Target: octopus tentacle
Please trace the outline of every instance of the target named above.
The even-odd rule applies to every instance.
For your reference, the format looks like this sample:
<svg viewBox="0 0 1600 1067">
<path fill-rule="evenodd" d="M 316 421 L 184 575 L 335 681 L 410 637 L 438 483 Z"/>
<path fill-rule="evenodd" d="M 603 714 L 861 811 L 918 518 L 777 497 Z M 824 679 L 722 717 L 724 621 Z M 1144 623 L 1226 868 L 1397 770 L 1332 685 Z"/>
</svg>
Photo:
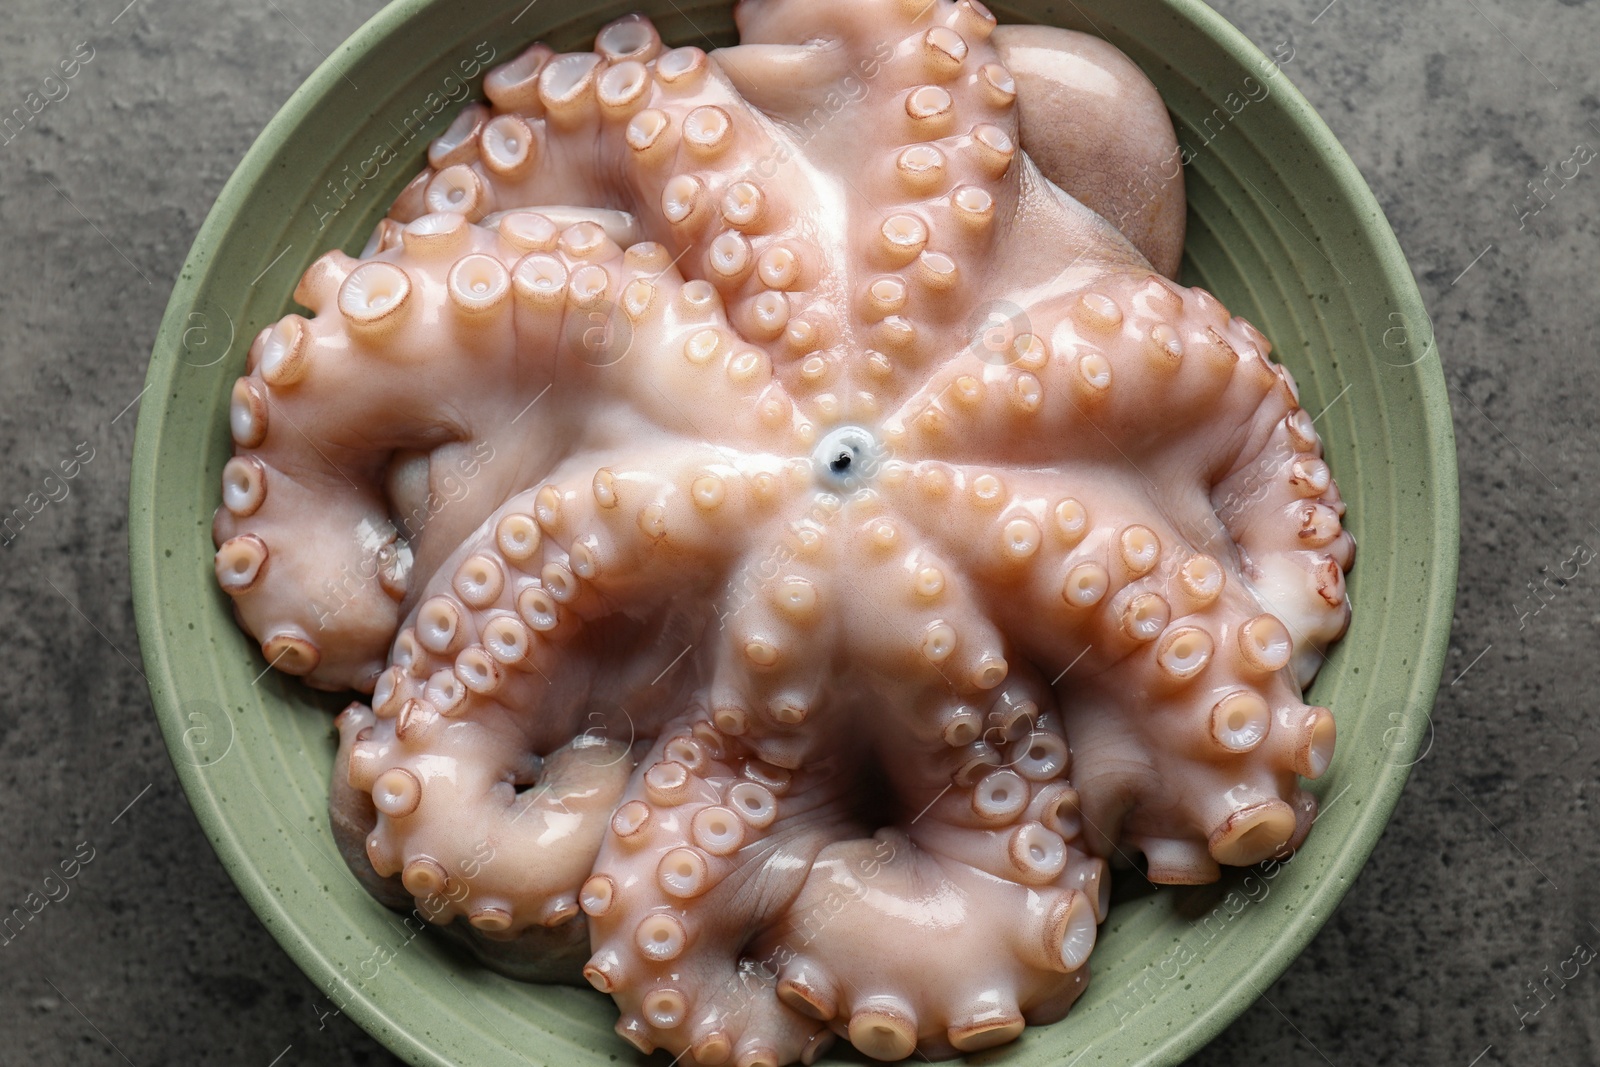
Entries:
<svg viewBox="0 0 1600 1067">
<path fill-rule="evenodd" d="M 590 869 L 608 816 L 618 802 L 632 769 L 626 744 L 582 736 L 537 761 L 515 755 L 525 751 L 519 740 L 476 718 L 447 721 L 425 699 L 412 698 L 395 718 L 380 719 L 371 738 L 351 747 L 350 785 L 369 789 L 379 816 L 365 846 L 369 861 L 380 876 L 398 875 L 406 891 L 428 910 L 430 921 L 447 922 L 459 915 L 488 936 L 516 937 L 531 925 L 558 926 L 577 916 L 577 890 Z"/>
<path fill-rule="evenodd" d="M 942 1058 L 1014 1040 L 1026 1022 L 1044 1023 L 1061 1017 L 1087 985 L 1086 958 L 1094 942 L 1095 914 L 1086 894 L 1077 889 L 1017 884 L 922 848 L 898 830 L 883 830 L 873 837 L 828 846 L 818 857 L 787 922 L 774 927 L 767 935 L 783 963 L 778 995 L 797 1012 L 828 1023 L 866 1055 L 885 1060 L 899 1060 L 915 1052 Z M 964 962 L 954 970 L 941 964 L 954 954 Z M 1049 831 L 1020 827 L 1042 839 Z"/>
<path fill-rule="evenodd" d="M 643 202 L 658 208 L 643 218 L 647 236 L 669 246 L 687 274 L 714 283 L 744 335 L 764 345 L 775 362 L 786 358 L 787 348 L 773 344 L 789 326 L 788 292 L 816 286 L 824 270 L 817 244 L 804 236 L 799 220 L 819 208 L 801 189 L 773 182 L 751 162 L 789 153 L 786 133 L 738 94 L 715 59 L 695 47 L 659 52 L 659 41 L 647 20 L 632 16 L 601 31 L 596 52 L 556 56 L 540 45 L 489 74 L 485 84 L 495 108 L 440 137 L 434 147 L 461 145 L 458 163 L 450 153 L 430 153 L 430 167 L 413 182 L 421 194 L 400 198 L 390 217 L 402 220 L 421 210 L 455 210 L 475 218 L 494 210 L 551 203 L 617 206 Z M 623 51 L 608 42 L 614 37 L 640 46 Z"/>
<path fill-rule="evenodd" d="M 377 823 L 378 813 L 373 803 L 369 785 L 365 788 L 356 788 L 350 781 L 350 761 L 356 742 L 371 741 L 376 731 L 377 719 L 369 706 L 356 702 L 346 707 L 335 720 L 340 739 L 330 779 L 329 815 L 335 843 L 350 870 L 368 892 L 385 905 L 396 908 L 405 906 L 411 899 L 396 875 L 380 876 L 367 859 L 367 841 Z"/>
<path fill-rule="evenodd" d="M 516 308 L 511 267 L 523 256 L 505 223 L 500 232 L 467 226 L 454 216 L 431 216 L 406 226 L 400 244 L 360 263 L 334 251 L 309 268 L 295 295 L 315 316 L 290 316 L 258 335 L 232 398 L 231 425 L 238 454 L 224 473 L 224 499 L 214 524 L 219 578 L 247 629 L 258 635 L 270 662 L 319 686 L 370 691 L 408 593 L 412 564 L 420 562 L 425 573 L 495 506 L 504 477 L 485 468 L 498 449 L 535 440 L 535 450 L 550 455 L 550 443 L 538 441 L 539 415 L 516 427 L 517 417 L 549 385 L 560 325 L 572 294 L 560 290 L 548 309 Z M 435 397 L 448 390 L 458 398 L 452 411 L 441 416 Z M 475 494 L 472 481 L 496 483 Z"/>
<path fill-rule="evenodd" d="M 697 1063 L 777 1066 L 800 1058 L 819 1026 L 780 1003 L 759 961 L 745 955 L 750 936 L 788 909 L 819 849 L 841 833 L 840 780 L 823 767 L 792 773 L 755 757 L 701 712 L 692 712 L 666 731 L 644 760 L 614 818 L 581 899 L 590 920 L 594 953 L 583 972 L 592 985 L 616 998 L 623 1013 L 616 1030 L 646 1053 L 659 1047 L 693 1054 Z"/>
<path fill-rule="evenodd" d="M 799 768 L 831 747 L 822 739 L 839 720 L 828 682 L 833 665 L 839 661 L 839 630 L 835 618 L 840 592 L 816 546 L 800 542 L 799 554 L 790 559 L 768 553 L 746 562 L 740 579 L 719 610 L 718 629 L 712 632 L 714 664 L 708 698 L 714 722 L 728 734 L 739 737 L 758 756 L 784 768 Z M 799 533 L 814 537 L 815 529 L 801 525 Z"/>
<path fill-rule="evenodd" d="M 1004 455 L 1041 463 L 1080 460 L 1133 464 L 1145 478 L 1223 478 L 1251 443 L 1241 430 L 1269 424 L 1297 407 L 1291 388 L 1267 357 L 1270 347 L 1259 333 L 1202 290 L 1183 288 L 1149 272 L 1107 276 L 1025 308 L 997 309 L 968 344 L 886 420 L 886 433 L 895 451 L 966 462 Z"/>
<path fill-rule="evenodd" d="M 531 923 L 557 924 L 576 914 L 575 893 L 591 868 L 604 828 L 633 770 L 616 712 L 602 717 L 602 739 L 577 730 L 581 709 L 607 698 L 646 737 L 657 727 L 647 703 L 636 722 L 624 705 L 658 684 L 677 660 L 648 630 L 643 663 L 626 629 L 608 631 L 614 652 L 627 652 L 634 661 L 628 673 L 607 676 L 592 653 L 567 649 L 579 631 L 612 618 L 619 601 L 650 617 L 662 609 L 648 599 L 666 574 L 713 573 L 720 539 L 740 517 L 741 500 L 726 501 L 711 517 L 693 501 L 693 475 L 706 457 L 704 447 L 684 450 L 685 475 L 674 478 L 659 465 L 646 472 L 621 461 L 586 478 L 553 482 L 513 497 L 441 569 L 394 646 L 393 661 L 374 691 L 375 735 L 353 743 L 348 769 L 351 787 L 371 791 L 380 818 L 366 846 L 373 865 L 383 875 L 399 871 L 413 895 L 436 894 L 451 876 L 471 887 L 471 898 L 459 906 L 479 929 L 514 936 Z M 511 856 L 494 865 L 462 856 L 464 848 Z M 484 873 L 456 874 L 465 863 L 484 867 Z M 675 680 L 656 692 L 670 699 Z"/>
<path fill-rule="evenodd" d="M 1206 607 L 1186 613 L 1174 606 L 1164 627 L 1158 603 L 1148 621 L 1133 621 L 1143 644 L 1114 665 L 1077 682 L 1064 716 L 1082 768 L 1074 778 L 1096 853 L 1107 854 L 1112 840 L 1125 839 L 1147 854 L 1151 881 L 1184 883 L 1214 881 L 1218 864 L 1249 865 L 1297 845 L 1309 828 L 1316 802 L 1299 787 L 1298 778 L 1319 778 L 1331 760 L 1336 730 L 1329 710 L 1305 705 L 1287 668 L 1293 643 L 1289 631 L 1237 582 Z M 1123 608 L 1123 631 L 1139 607 Z M 1131 765 L 1148 767 L 1150 773 L 1129 774 Z M 1128 605 L 1158 593 L 1136 593 Z"/>
<path fill-rule="evenodd" d="M 793 344 L 801 379 L 794 387 L 818 412 L 848 419 L 876 419 L 925 376 L 930 357 L 959 346 L 972 305 L 983 300 L 986 261 L 996 252 L 997 220 L 1014 212 L 1021 190 L 1013 163 L 1017 150 L 1013 97 L 990 43 L 994 19 L 980 3 L 792 3 L 741 3 L 737 13 L 743 44 L 727 54 L 726 67 L 743 72 L 741 83 L 768 84 L 755 98 L 793 131 L 779 159 L 759 161 L 768 171 L 787 177 L 791 158 L 863 161 L 855 177 L 820 176 L 812 181 L 828 192 L 828 241 L 849 253 L 832 267 L 830 292 L 795 310 Z M 769 71 L 811 68 L 795 90 L 777 93 Z"/>
<path fill-rule="evenodd" d="M 966 704 L 934 685 L 907 708 L 888 707 L 890 724 L 880 729 L 880 760 L 898 803 L 892 827 L 824 847 L 794 907 L 764 935 L 763 946 L 783 960 L 777 992 L 796 1011 L 827 1022 L 859 1049 L 879 1059 L 900 1059 L 917 1050 L 926 1056 L 948 1056 L 1010 1041 L 1027 1022 L 1050 1021 L 1062 1015 L 1087 985 L 1086 960 L 1105 910 L 1109 885 L 1104 860 L 1091 857 L 1081 836 L 1076 793 L 1067 783 L 1069 751 L 1046 684 L 1031 672 L 1020 671 L 995 693 Z M 912 715 L 909 732 L 922 743 L 907 745 L 894 711 Z M 966 962 L 953 972 L 937 965 L 954 951 Z"/>
<path fill-rule="evenodd" d="M 1217 514 L 1242 552 L 1245 569 L 1256 593 L 1288 627 L 1296 645 L 1291 670 L 1299 687 L 1308 686 L 1324 661 L 1324 650 L 1343 635 L 1351 615 L 1343 576 L 1353 563 L 1355 543 L 1340 521 L 1346 509 L 1322 456 L 1322 445 L 1305 410 L 1296 406 L 1272 426 L 1266 442 L 1250 461 L 1213 487 L 1211 495 Z"/>
<path fill-rule="evenodd" d="M 1153 881 L 1214 881 L 1218 863 L 1254 863 L 1303 837 L 1314 809 L 1296 777 L 1320 777 L 1331 757 L 1335 728 L 1329 711 L 1304 705 L 1290 663 L 1298 640 L 1256 592 L 1226 536 L 1201 542 L 1185 534 L 1219 526 L 1206 501 L 1169 498 L 1170 520 L 1141 494 L 1086 478 L 1078 489 L 1093 509 L 1074 497 L 1050 495 L 1057 486 L 1043 476 L 1010 476 L 977 469 L 924 463 L 908 483 L 933 477 L 949 482 L 933 524 L 964 571 L 989 578 L 986 605 L 1029 661 L 1062 673 L 1057 683 L 1063 719 L 1081 767 L 1074 775 L 1093 852 L 1108 856 L 1124 837 L 1148 853 Z M 1226 550 L 1213 557 L 1204 548 L 1219 541 Z"/>
<path fill-rule="evenodd" d="M 444 909 L 463 898 L 467 888 L 459 877 L 452 883 L 448 878 L 438 891 L 415 900 L 398 875 L 379 876 L 367 856 L 367 844 L 379 817 L 370 791 L 351 787 L 348 768 L 356 742 L 371 741 L 381 726 L 369 706 L 353 702 L 335 721 L 341 737 L 330 783 L 329 812 L 334 839 L 351 872 L 376 899 L 397 910 L 408 910 L 425 921 L 450 924 L 441 928 L 462 941 L 486 965 L 528 981 L 576 982 L 587 954 L 588 936 L 584 922 L 570 922 L 553 927 L 529 926 L 519 935 L 479 930 L 458 912 L 451 923 Z M 471 859 L 476 872 L 483 856 L 493 859 L 492 853 L 475 852 Z"/>
<path fill-rule="evenodd" d="M 683 619 L 676 632 L 692 634 L 704 625 L 710 608 L 694 601 L 678 602 L 662 590 L 667 577 L 708 587 L 723 565 L 728 533 L 745 518 L 746 502 L 733 495 L 709 513 L 694 496 L 711 453 L 702 447 L 682 449 L 679 469 L 646 466 L 622 453 L 591 473 L 559 478 L 509 498 L 439 570 L 399 636 L 372 698 L 380 717 L 398 716 L 411 698 L 424 698 L 448 718 L 480 713 L 519 727 L 538 752 L 554 747 L 577 732 L 585 705 L 598 703 L 610 709 L 604 717 L 608 737 L 622 737 L 620 716 L 632 720 L 634 736 L 651 736 L 666 714 L 654 707 L 677 689 L 659 688 L 650 698 L 638 695 L 664 679 L 673 687 L 689 683 L 682 674 L 663 674 L 680 659 L 668 624 L 634 621 Z"/>
</svg>

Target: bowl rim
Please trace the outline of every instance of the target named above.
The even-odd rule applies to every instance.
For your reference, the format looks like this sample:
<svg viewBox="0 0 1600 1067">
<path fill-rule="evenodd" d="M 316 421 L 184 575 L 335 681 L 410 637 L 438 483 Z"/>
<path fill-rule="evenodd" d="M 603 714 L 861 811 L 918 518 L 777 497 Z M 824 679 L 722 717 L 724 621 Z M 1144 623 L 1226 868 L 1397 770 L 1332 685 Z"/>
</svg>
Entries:
<svg viewBox="0 0 1600 1067">
<path fill-rule="evenodd" d="M 1423 485 L 1434 520 L 1426 599 L 1418 606 L 1418 656 L 1411 693 L 1426 715 L 1436 698 L 1449 642 L 1459 560 L 1459 492 L 1453 424 L 1443 372 L 1425 306 L 1399 242 L 1359 170 L 1301 92 L 1281 73 L 1274 81 L 1288 120 L 1305 135 L 1305 145 L 1339 193 L 1359 209 L 1351 220 L 1389 280 L 1405 322 L 1429 322 L 1430 334 L 1416 377 L 1426 459 Z M 172 763 L 192 809 L 223 867 L 252 910 L 282 948 L 320 989 L 340 979 L 340 968 L 314 940 L 302 935 L 294 914 L 258 868 L 213 793 L 201 766 L 177 757 L 183 731 L 173 662 L 160 623 L 155 509 L 140 506 L 156 497 L 155 475 L 166 405 L 144 405 L 138 419 L 129 490 L 129 556 L 135 618 L 152 701 Z M 269 173 L 277 146 L 342 79 L 342 60 L 399 31 L 416 13 L 443 0 L 392 0 L 358 28 L 320 63 L 261 130 L 215 199 L 177 275 L 153 347 L 145 389 L 164 396 L 182 361 L 173 358 L 207 278 L 207 266 L 241 203 Z M 1175 1063 L 1199 1050 L 1242 1014 L 1295 961 L 1348 892 L 1390 820 L 1412 764 L 1396 759 L 1373 776 L 1367 807 L 1330 864 L 1347 878 L 1323 877 L 1303 908 L 1281 927 L 1273 946 L 1202 1010 L 1151 1046 L 1145 1055 Z M 341 1009 L 390 1051 L 411 1063 L 447 1066 L 450 1062 L 364 989 L 347 988 Z M 1250 66 L 1271 62 L 1242 32 L 1200 0 L 1155 0 L 1204 33 L 1232 59 Z M 1424 737 L 1418 733 L 1412 751 L 1394 753 L 1413 758 Z"/>
</svg>

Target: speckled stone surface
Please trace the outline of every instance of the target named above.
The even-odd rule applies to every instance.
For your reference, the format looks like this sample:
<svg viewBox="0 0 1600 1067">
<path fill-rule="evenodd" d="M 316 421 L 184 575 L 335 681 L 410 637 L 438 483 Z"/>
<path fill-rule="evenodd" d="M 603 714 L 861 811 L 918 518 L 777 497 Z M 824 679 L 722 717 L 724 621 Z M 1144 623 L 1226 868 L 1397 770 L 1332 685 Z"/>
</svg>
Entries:
<svg viewBox="0 0 1600 1067">
<path fill-rule="evenodd" d="M 1337 914 L 1294 966 L 1195 1065 L 1600 1063 L 1600 818 L 1590 808 L 1600 771 L 1600 729 L 1588 698 L 1600 621 L 1600 508 L 1590 482 L 1598 454 L 1595 345 L 1600 149 L 1600 7 L 1585 0 L 1433 0 L 1396 7 L 1369 0 L 1227 3 L 1217 7 L 1280 63 L 1345 144 L 1391 218 L 1430 308 L 1457 419 L 1462 478 L 1462 575 L 1455 634 L 1428 746 L 1389 830 Z M 0 131 L 0 308 L 0 511 L 49 500 L 25 525 L 0 534 L 0 602 L 14 623 L 0 725 L 0 912 L 55 895 L 27 924 L 0 933 L 0 1061 L 35 1064 L 397 1064 L 333 1008 L 255 921 L 204 841 L 176 784 L 139 672 L 125 561 L 126 474 L 145 363 L 172 279 L 210 203 L 262 125 L 329 49 L 375 10 L 372 3 L 271 0 L 260 7 L 185 0 L 57 4 L 13 2 L 0 39 L 0 117 L 20 107 L 32 120 Z M 1425 337 L 1428 324 L 1395 324 Z"/>
</svg>

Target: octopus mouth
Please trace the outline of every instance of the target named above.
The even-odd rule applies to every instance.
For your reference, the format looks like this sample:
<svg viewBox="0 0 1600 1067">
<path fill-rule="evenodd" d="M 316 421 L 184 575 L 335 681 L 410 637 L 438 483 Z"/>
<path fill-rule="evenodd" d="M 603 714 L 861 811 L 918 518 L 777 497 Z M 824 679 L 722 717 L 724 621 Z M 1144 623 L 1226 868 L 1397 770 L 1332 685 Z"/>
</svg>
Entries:
<svg viewBox="0 0 1600 1067">
<path fill-rule="evenodd" d="M 1001 27 L 978 0 L 743 0 L 737 49 L 665 48 L 650 21 L 634 15 L 602 29 L 591 52 L 557 55 L 541 44 L 491 71 L 356 258 L 330 251 L 299 282 L 295 314 L 260 332 L 231 398 L 233 444 L 214 524 L 216 579 L 272 666 L 317 686 L 371 694 L 344 711 L 329 814 L 343 855 L 376 898 L 453 931 L 489 964 L 521 977 L 586 983 L 617 1002 L 621 1038 L 704 1065 L 813 1063 L 840 1036 L 871 1058 L 943 1057 L 990 1048 L 1064 1015 L 1084 990 L 1115 856 L 1143 853 L 1151 881 L 1191 885 L 1299 846 L 1316 808 L 1300 784 L 1334 764 L 1335 716 L 1301 696 L 1350 614 L 1343 577 L 1354 548 L 1320 440 L 1265 337 L 1206 293 L 1171 281 L 1182 245 L 1183 180 L 1132 181 L 1177 146 L 1163 105 L 1134 66 L 1102 41 L 1044 27 Z"/>
<path fill-rule="evenodd" d="M 812 455 L 811 461 L 819 487 L 829 491 L 845 491 L 858 489 L 868 484 L 878 472 L 886 457 L 885 452 L 877 437 L 869 430 L 861 426 L 847 425 L 830 430 L 821 440 Z"/>
</svg>

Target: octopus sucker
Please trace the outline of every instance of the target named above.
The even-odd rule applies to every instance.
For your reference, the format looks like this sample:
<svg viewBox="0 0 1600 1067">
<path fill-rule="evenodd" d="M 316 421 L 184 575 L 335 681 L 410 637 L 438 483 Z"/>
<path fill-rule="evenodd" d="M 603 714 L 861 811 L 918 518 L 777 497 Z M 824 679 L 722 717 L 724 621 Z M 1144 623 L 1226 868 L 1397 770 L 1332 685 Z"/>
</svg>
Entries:
<svg viewBox="0 0 1600 1067">
<path fill-rule="evenodd" d="M 610 22 L 585 53 L 532 46 L 485 76 L 485 97 L 454 117 L 357 258 L 329 251 L 299 279 L 296 312 L 258 332 L 229 400 L 232 444 L 213 524 L 216 580 L 269 665 L 320 688 L 369 694 L 342 712 L 329 813 L 341 854 L 378 901 L 422 913 L 508 974 L 588 985 L 617 1002 L 621 1039 L 705 1065 L 811 1064 L 840 1038 L 880 1061 L 977 1053 L 1062 1018 L 1085 989 L 1116 858 L 1140 854 L 1151 882 L 1196 885 L 1300 845 L 1317 808 L 1304 786 L 1336 762 L 1337 712 L 1303 699 L 1327 649 L 1348 627 L 1352 542 L 1332 464 L 1267 338 L 1210 294 L 1172 282 L 1183 243 L 1183 177 L 1139 180 L 1178 146 L 1163 105 L 1135 66 L 1104 41 L 1049 27 L 1000 26 L 979 0 L 740 0 L 734 49 L 668 48 L 642 15 Z"/>
</svg>

